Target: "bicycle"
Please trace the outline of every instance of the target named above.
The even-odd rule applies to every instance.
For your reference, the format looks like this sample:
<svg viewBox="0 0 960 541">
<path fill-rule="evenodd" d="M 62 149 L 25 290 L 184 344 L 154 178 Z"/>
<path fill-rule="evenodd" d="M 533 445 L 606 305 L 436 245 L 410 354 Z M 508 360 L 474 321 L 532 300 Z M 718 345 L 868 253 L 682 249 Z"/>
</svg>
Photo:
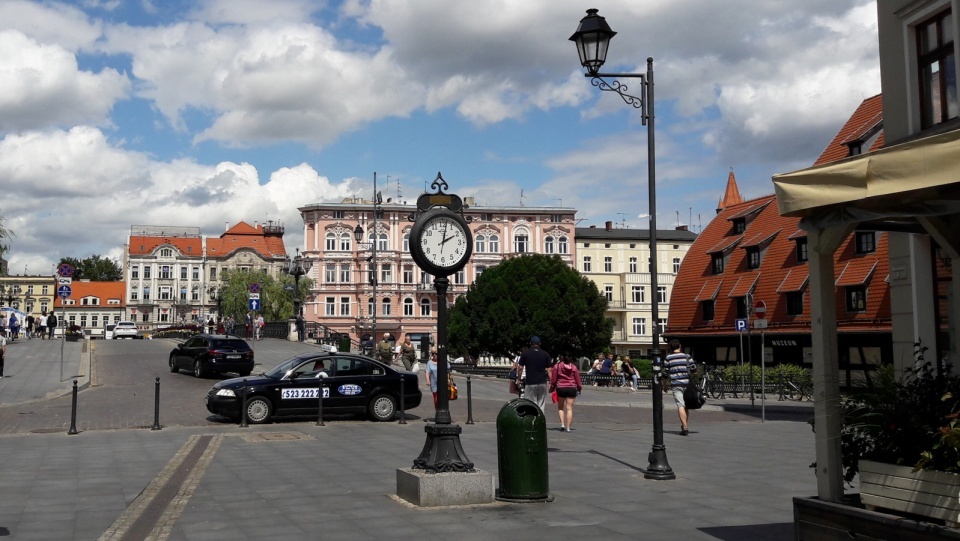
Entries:
<svg viewBox="0 0 960 541">
<path fill-rule="evenodd" d="M 711 397 L 715 399 L 720 399 L 725 397 L 724 383 L 721 371 L 716 368 L 708 369 L 704 375 L 706 382 L 704 390 Z"/>
<path fill-rule="evenodd" d="M 786 381 L 784 385 L 781 394 L 787 398 L 793 400 L 802 401 L 805 399 L 809 401 L 813 401 L 813 387 L 812 382 L 809 381 L 809 378 L 805 378 L 804 381 L 798 383 L 791 380 Z"/>
</svg>

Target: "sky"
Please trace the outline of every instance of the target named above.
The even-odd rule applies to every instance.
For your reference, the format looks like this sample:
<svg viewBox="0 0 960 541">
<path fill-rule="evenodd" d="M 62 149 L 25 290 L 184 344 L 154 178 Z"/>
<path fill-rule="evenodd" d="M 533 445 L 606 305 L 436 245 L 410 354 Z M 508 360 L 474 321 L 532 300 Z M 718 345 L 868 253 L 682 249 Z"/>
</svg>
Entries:
<svg viewBox="0 0 960 541">
<path fill-rule="evenodd" d="M 731 170 L 745 199 L 773 193 L 772 175 L 810 166 L 862 100 L 880 93 L 876 6 L 873 0 L 590 0 L 192 0 L 0 0 L 0 219 L 12 235 L 5 239 L 10 274 L 52 274 L 60 257 L 85 258 L 95 254 L 120 260 L 132 225 L 198 226 L 203 234 L 219 237 L 227 224 L 275 222 L 284 226 L 287 252 L 304 245 L 299 207 L 357 197 L 372 199 L 374 173 L 383 198 L 413 203 L 440 171 L 454 193 L 475 198 L 476 204 L 576 208 L 578 225 L 648 228 L 647 136 L 640 113 L 611 92 L 601 92 L 583 75 L 571 37 L 588 8 L 597 8 L 615 32 L 603 72 L 645 73 L 647 57 L 654 57 L 657 228 L 685 226 L 698 233 L 714 215 Z M 639 79 L 622 79 L 637 92 Z"/>
</svg>

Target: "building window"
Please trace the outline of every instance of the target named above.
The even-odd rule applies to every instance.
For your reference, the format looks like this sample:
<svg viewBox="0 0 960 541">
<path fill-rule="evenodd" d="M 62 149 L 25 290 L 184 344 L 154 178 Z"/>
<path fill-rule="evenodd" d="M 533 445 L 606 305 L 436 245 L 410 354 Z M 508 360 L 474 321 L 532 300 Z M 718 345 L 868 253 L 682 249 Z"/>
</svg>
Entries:
<svg viewBox="0 0 960 541">
<path fill-rule="evenodd" d="M 673 258 L 673 274 L 678 274 L 680 267 L 681 263 L 681 259 L 677 257 Z"/>
<path fill-rule="evenodd" d="M 402 278 L 404 284 L 412 284 L 414 281 L 414 271 L 412 265 L 406 265 L 403 267 Z"/>
<path fill-rule="evenodd" d="M 188 268 L 185 266 L 180 266 L 180 271 L 179 276 L 181 280 L 187 280 L 188 272 Z"/>
<path fill-rule="evenodd" d="M 149 265 L 144 265 L 143 272 L 143 278 L 147 280 L 151 279 L 151 271 L 152 267 Z"/>
<path fill-rule="evenodd" d="M 405 233 L 403 234 L 402 243 L 402 251 L 405 253 L 409 253 L 409 233 Z"/>
<path fill-rule="evenodd" d="M 380 276 L 380 283 L 387 284 L 392 282 L 392 264 L 382 264 Z"/>
<path fill-rule="evenodd" d="M 850 312 L 860 312 L 866 310 L 866 290 L 865 286 L 861 285 L 859 286 L 850 286 L 846 288 L 846 309 Z"/>
<path fill-rule="evenodd" d="M 160 315 L 159 320 L 161 323 L 170 321 L 169 320 L 169 313 L 166 311 L 161 311 Z"/>
<path fill-rule="evenodd" d="M 167 265 L 161 265 L 160 268 L 160 274 L 159 279 L 172 279 L 172 270 L 171 266 Z"/>
<path fill-rule="evenodd" d="M 191 300 L 194 301 L 198 301 L 200 298 L 200 291 L 198 287 L 194 285 L 194 289 L 192 291 L 191 296 Z"/>
<path fill-rule="evenodd" d="M 746 261 L 748 269 L 758 269 L 760 266 L 760 252 L 759 247 L 750 247 L 746 249 Z"/>
<path fill-rule="evenodd" d="M 173 252 L 172 249 L 168 248 L 164 248 L 160 250 L 160 257 L 163 257 L 168 258 L 173 256 Z"/>
<path fill-rule="evenodd" d="M 181 288 L 179 294 L 179 299 L 184 301 L 187 300 L 187 289 L 185 288 Z"/>
<path fill-rule="evenodd" d="M 134 287 L 130 293 L 130 300 L 133 301 L 137 301 L 139 298 L 139 293 L 135 286 Z"/>
<path fill-rule="evenodd" d="M 712 254 L 711 253 L 712 271 L 713 274 L 722 274 L 724 270 L 724 258 L 722 253 L 716 253 Z"/>
<path fill-rule="evenodd" d="M 414 316 L 414 306 L 413 299 L 409 298 L 403 300 L 403 316 Z"/>
<path fill-rule="evenodd" d="M 555 253 L 554 237 L 550 236 L 545 237 L 544 253 L 551 254 Z"/>
<path fill-rule="evenodd" d="M 368 302 L 367 311 L 369 315 L 373 315 L 375 314 L 376 306 L 376 301 L 374 297 L 369 297 Z"/>
<path fill-rule="evenodd" d="M 613 301 L 613 297 L 614 287 L 612 284 L 605 284 L 604 287 L 604 293 L 605 297 L 608 302 L 612 302 Z"/>
<path fill-rule="evenodd" d="M 333 219 L 344 219 L 344 211 L 342 210 L 336 210 L 332 211 Z"/>
<path fill-rule="evenodd" d="M 476 268 L 475 273 L 476 279 L 480 279 L 479 278 L 485 270 L 487 266 L 481 265 L 477 265 Z"/>
<path fill-rule="evenodd" d="M 195 265 L 192 269 L 192 279 L 196 281 L 200 280 L 200 267 L 196 266 Z M 144 278 L 149 278 L 149 272 L 145 272 Z"/>
<path fill-rule="evenodd" d="M 603 246 L 608 249 L 611 248 L 611 243 L 607 243 Z"/>
<path fill-rule="evenodd" d="M 420 316 L 431 316 L 431 303 L 429 299 L 425 298 L 420 301 Z"/>
<path fill-rule="evenodd" d="M 667 301 L 667 290 L 666 286 L 657 286 L 657 296 L 659 304 L 665 304 Z"/>
<path fill-rule="evenodd" d="M 210 280 L 215 281 L 217 280 L 217 276 L 218 272 L 216 267 L 211 267 L 210 270 Z"/>
<path fill-rule="evenodd" d="M 584 256 L 583 260 L 582 269 L 583 267 L 583 272 L 592 272 L 592 261 L 590 256 Z"/>
<path fill-rule="evenodd" d="M 336 302 L 335 297 L 326 297 L 325 302 L 325 315 L 330 316 L 335 316 L 336 312 L 335 310 Z"/>
<path fill-rule="evenodd" d="M 327 264 L 325 267 L 325 283 L 336 283 L 336 264 Z"/>
<path fill-rule="evenodd" d="M 388 250 L 388 236 L 385 234 L 380 234 L 377 238 L 377 250 L 382 251 Z"/>
<path fill-rule="evenodd" d="M 631 296 L 632 302 L 637 303 L 641 303 L 645 302 L 645 286 L 633 285 L 631 288 Z"/>
<path fill-rule="evenodd" d="M 171 300 L 172 296 L 172 292 L 170 287 L 159 287 L 159 300 Z"/>
<path fill-rule="evenodd" d="M 489 238 L 489 253 L 499 253 L 499 235 L 490 235 Z"/>
<path fill-rule="evenodd" d="M 465 272 L 462 268 L 454 274 L 453 284 L 458 285 L 463 285 L 466 283 L 465 278 Z"/>
<path fill-rule="evenodd" d="M 384 315 L 390 315 L 391 313 L 391 304 L 389 299 L 388 298 L 384 298 L 383 300 L 382 298 L 382 310 L 381 314 Z"/>
<path fill-rule="evenodd" d="M 348 297 L 340 297 L 340 316 L 351 316 L 350 298 Z"/>
<path fill-rule="evenodd" d="M 150 300 L 150 288 L 146 286 L 143 290 L 143 300 Z"/>
<path fill-rule="evenodd" d="M 636 273 L 638 272 L 637 267 L 637 263 L 638 261 L 636 257 L 630 257 L 628 263 L 628 272 L 632 273 Z"/>
<path fill-rule="evenodd" d="M 550 217 L 550 221 L 554 223 L 561 223 L 563 220 L 563 215 L 557 214 L 552 214 Z"/>
<path fill-rule="evenodd" d="M 613 273 L 612 257 L 607 256 L 605 257 L 604 258 L 604 272 L 609 273 Z"/>
<path fill-rule="evenodd" d="M 347 233 L 341 233 L 339 241 L 340 247 L 340 251 L 351 251 L 352 247 L 351 234 Z"/>
<path fill-rule="evenodd" d="M 558 240 L 558 254 L 565 254 L 569 253 L 568 248 L 569 244 L 567 236 L 561 236 Z"/>
<path fill-rule="evenodd" d="M 865 231 L 863 232 L 856 232 L 856 253 L 861 254 L 873 253 L 876 249 L 875 231 Z"/>
<path fill-rule="evenodd" d="M 634 317 L 632 319 L 633 335 L 646 335 L 646 322 L 645 318 Z"/>
<path fill-rule="evenodd" d="M 745 218 L 740 218 L 733 220 L 733 232 L 736 234 L 740 234 L 745 232 L 746 222 Z"/>
<path fill-rule="evenodd" d="M 958 113 L 957 85 L 955 69 L 952 12 L 948 10 L 917 26 L 917 43 L 921 116 L 921 128 L 925 129 L 957 117 Z"/>
<path fill-rule="evenodd" d="M 790 292 L 786 293 L 786 307 L 787 315 L 794 316 L 803 314 L 803 294 L 800 290 L 796 292 Z"/>
<path fill-rule="evenodd" d="M 665 331 L 667 326 L 667 319 L 665 318 L 662 318 L 658 319 L 658 334 L 662 334 L 666 332 Z"/>
<path fill-rule="evenodd" d="M 519 234 L 514 237 L 514 252 L 519 253 L 526 253 L 528 250 L 529 237 L 525 234 Z"/>
<path fill-rule="evenodd" d="M 706 300 L 702 301 L 701 300 L 702 316 L 703 321 L 710 321 L 714 320 L 715 316 L 715 300 Z"/>
<path fill-rule="evenodd" d="M 325 251 L 336 251 L 337 243 L 337 239 L 335 233 L 327 233 L 325 239 Z"/>
<path fill-rule="evenodd" d="M 796 256 L 798 262 L 804 262 L 808 261 L 808 243 L 806 237 L 796 239 Z"/>
<path fill-rule="evenodd" d="M 133 265 L 131 268 L 131 280 L 135 280 L 139 279 L 139 273 L 140 269 L 139 265 Z M 27 292 L 32 294 L 32 290 L 31 292 Z"/>
<path fill-rule="evenodd" d="M 736 317 L 740 319 L 747 318 L 748 313 L 747 308 L 746 297 L 736 297 L 735 301 L 736 307 Z"/>
<path fill-rule="evenodd" d="M 476 253 L 484 253 L 486 244 L 486 235 L 477 235 L 475 239 L 474 247 Z"/>
<path fill-rule="evenodd" d="M 340 268 L 340 282 L 348 284 L 352 282 L 351 273 L 351 264 L 342 264 Z"/>
</svg>

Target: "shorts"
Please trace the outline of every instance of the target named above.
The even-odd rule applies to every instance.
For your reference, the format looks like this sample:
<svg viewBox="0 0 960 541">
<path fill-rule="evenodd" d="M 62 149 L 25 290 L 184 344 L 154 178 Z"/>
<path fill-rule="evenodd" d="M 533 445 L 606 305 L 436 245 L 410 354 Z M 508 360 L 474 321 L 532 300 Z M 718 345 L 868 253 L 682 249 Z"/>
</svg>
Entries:
<svg viewBox="0 0 960 541">
<path fill-rule="evenodd" d="M 557 387 L 556 390 L 557 396 L 561 398 L 577 398 L 577 387 Z"/>
<path fill-rule="evenodd" d="M 675 401 L 677 407 L 685 409 L 684 394 L 685 387 L 673 387 L 671 390 L 673 394 Z"/>
</svg>

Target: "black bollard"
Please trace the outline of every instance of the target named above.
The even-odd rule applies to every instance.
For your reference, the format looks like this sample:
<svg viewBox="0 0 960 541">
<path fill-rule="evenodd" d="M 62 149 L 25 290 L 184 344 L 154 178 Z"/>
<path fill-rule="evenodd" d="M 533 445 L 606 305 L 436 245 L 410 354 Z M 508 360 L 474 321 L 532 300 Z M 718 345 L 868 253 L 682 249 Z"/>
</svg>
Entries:
<svg viewBox="0 0 960 541">
<path fill-rule="evenodd" d="M 79 433 L 76 427 L 77 401 L 78 393 L 78 389 L 77 380 L 74 380 L 73 384 L 72 395 L 72 404 L 71 421 L 71 425 L 68 431 L 68 435 L 75 435 Z"/>
<path fill-rule="evenodd" d="M 155 389 L 155 409 L 154 424 L 151 430 L 162 430 L 159 422 L 160 398 L 160 378 L 156 376 Z"/>
<path fill-rule="evenodd" d="M 320 378 L 318 398 L 318 417 L 317 421 L 316 426 L 325 426 L 323 419 L 323 378 Z"/>
<path fill-rule="evenodd" d="M 241 412 L 241 421 L 239 426 L 242 428 L 248 427 L 248 423 L 246 405 L 248 391 L 247 388 L 247 381 L 245 377 L 243 380 L 243 385 L 241 395 L 241 403 L 240 408 Z"/>
<path fill-rule="evenodd" d="M 400 385 L 400 417 L 399 424 L 407 424 L 405 420 L 405 378 L 401 378 Z"/>
<path fill-rule="evenodd" d="M 467 420 L 465 424 L 474 424 L 472 413 L 472 390 L 471 375 L 467 373 Z"/>
</svg>

